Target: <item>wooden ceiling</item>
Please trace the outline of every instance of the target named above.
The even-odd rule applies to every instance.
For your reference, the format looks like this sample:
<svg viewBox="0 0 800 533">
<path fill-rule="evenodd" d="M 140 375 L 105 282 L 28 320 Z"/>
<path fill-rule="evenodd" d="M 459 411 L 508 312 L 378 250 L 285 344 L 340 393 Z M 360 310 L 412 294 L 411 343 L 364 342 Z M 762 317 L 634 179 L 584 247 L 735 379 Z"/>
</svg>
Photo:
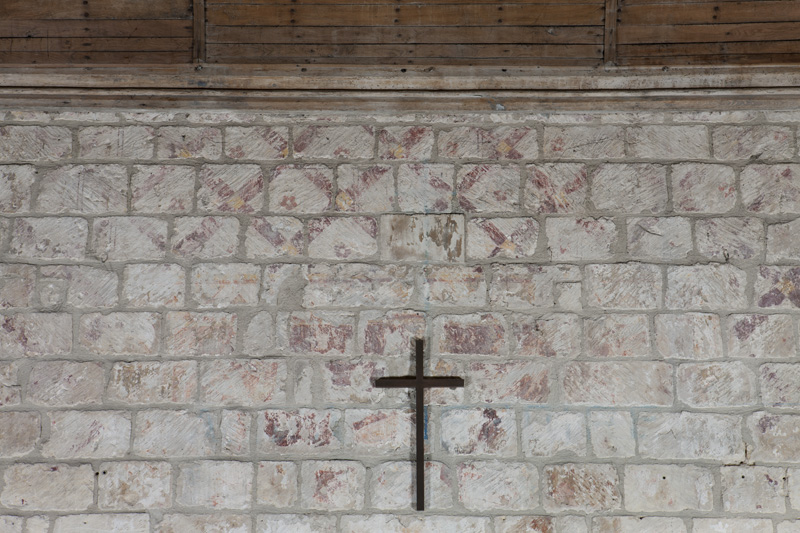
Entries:
<svg viewBox="0 0 800 533">
<path fill-rule="evenodd" d="M 800 0 L 693 1 L 689 0 L 470 0 L 157 0 L 1 0 L 0 5 L 0 67 L 27 65 L 114 65 L 127 64 L 174 65 L 194 63 L 280 65 L 315 64 L 376 65 L 436 65 L 590 67 L 605 65 L 639 66 L 800 64 Z"/>
</svg>

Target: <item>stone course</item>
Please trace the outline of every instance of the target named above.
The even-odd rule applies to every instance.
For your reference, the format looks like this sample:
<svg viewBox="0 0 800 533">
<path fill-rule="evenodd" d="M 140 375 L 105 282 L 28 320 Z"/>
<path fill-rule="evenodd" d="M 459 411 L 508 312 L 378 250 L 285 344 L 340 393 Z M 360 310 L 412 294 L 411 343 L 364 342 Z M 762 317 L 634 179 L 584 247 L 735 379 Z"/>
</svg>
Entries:
<svg viewBox="0 0 800 533">
<path fill-rule="evenodd" d="M 141 533 L 800 533 L 800 137 L 796 112 L 727 112 L 371 114 L 107 109 L 100 111 L 0 111 L 0 533 L 134 532 Z M 375 378 L 410 374 L 413 338 L 427 339 L 426 374 L 464 376 L 464 389 L 428 391 L 425 413 L 413 413 L 413 393 L 375 388 Z M 427 513 L 414 513 L 414 417 L 425 416 Z"/>
</svg>

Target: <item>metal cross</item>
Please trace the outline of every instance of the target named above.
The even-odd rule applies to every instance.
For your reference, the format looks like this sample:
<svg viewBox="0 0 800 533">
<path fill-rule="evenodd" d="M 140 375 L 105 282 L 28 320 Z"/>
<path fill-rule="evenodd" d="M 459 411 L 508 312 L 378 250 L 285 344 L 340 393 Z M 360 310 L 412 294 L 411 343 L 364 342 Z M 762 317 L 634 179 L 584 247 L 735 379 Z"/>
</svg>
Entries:
<svg viewBox="0 0 800 533">
<path fill-rule="evenodd" d="M 424 376 L 423 365 L 423 339 L 416 339 L 416 371 L 415 376 L 385 377 L 376 379 L 375 386 L 379 388 L 413 388 L 416 392 L 416 476 L 417 498 L 417 511 L 423 511 L 425 498 L 424 487 L 424 467 L 425 463 L 424 456 L 424 406 L 423 397 L 425 388 L 442 387 L 464 387 L 464 378 L 456 377 L 438 377 Z"/>
</svg>

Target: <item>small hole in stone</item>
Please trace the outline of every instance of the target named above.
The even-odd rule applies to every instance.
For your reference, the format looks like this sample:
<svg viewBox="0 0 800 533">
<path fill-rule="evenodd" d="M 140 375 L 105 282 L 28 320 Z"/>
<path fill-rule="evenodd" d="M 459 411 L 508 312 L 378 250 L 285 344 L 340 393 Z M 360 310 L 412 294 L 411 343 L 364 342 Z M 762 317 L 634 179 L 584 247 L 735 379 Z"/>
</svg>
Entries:
<svg viewBox="0 0 800 533">
<path fill-rule="evenodd" d="M 666 476 L 662 476 L 662 480 L 666 480 Z"/>
</svg>

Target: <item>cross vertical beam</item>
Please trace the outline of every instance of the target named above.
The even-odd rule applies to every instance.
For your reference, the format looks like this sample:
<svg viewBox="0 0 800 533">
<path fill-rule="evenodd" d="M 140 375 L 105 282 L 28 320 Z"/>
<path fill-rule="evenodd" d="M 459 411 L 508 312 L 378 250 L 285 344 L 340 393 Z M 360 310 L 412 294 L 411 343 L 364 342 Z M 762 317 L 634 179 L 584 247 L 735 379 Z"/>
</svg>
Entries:
<svg viewBox="0 0 800 533">
<path fill-rule="evenodd" d="M 425 492 L 424 471 L 425 464 L 424 455 L 424 431 L 425 427 L 424 394 L 425 388 L 442 387 L 464 387 L 464 378 L 456 377 L 436 377 L 424 376 L 424 344 L 422 339 L 415 339 L 415 376 L 385 377 L 376 379 L 375 384 L 376 388 L 414 388 L 416 395 L 415 407 L 416 435 L 416 471 L 417 511 L 424 511 Z"/>
</svg>

